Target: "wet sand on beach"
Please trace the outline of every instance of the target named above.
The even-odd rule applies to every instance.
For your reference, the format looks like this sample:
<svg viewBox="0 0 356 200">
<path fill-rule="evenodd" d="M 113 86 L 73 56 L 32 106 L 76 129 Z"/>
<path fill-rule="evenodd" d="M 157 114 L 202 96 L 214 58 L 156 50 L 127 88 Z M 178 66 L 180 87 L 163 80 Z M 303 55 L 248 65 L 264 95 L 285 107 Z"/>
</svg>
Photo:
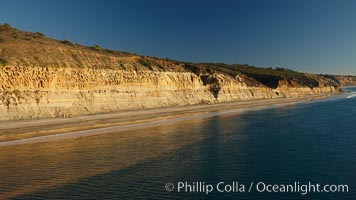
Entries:
<svg viewBox="0 0 356 200">
<path fill-rule="evenodd" d="M 240 101 L 236 102 L 220 103 L 208 105 L 196 105 L 181 107 L 160 108 L 118 112 L 101 114 L 78 116 L 71 118 L 51 118 L 43 119 L 21 120 L 8 121 L 0 122 L 0 147 L 5 146 L 18 145 L 22 144 L 43 142 L 55 140 L 81 137 L 100 134 L 130 130 L 135 128 L 150 127 L 159 124 L 171 123 L 179 121 L 210 117 L 216 115 L 232 113 L 238 113 L 262 109 L 266 109 L 270 107 L 283 106 L 324 98 L 329 95 L 323 95 L 313 95 L 304 97 L 262 100 Z"/>
</svg>

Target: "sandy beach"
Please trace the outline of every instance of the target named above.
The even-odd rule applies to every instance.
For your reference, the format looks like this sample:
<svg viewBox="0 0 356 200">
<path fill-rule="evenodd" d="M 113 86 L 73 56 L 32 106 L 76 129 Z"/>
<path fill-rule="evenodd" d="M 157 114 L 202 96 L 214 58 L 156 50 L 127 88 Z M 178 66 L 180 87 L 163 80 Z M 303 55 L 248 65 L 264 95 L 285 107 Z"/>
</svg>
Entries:
<svg viewBox="0 0 356 200">
<path fill-rule="evenodd" d="M 78 116 L 70 118 L 50 118 L 44 119 L 22 120 L 8 121 L 0 122 L 0 147 L 25 144 L 30 143 L 37 143 L 62 139 L 75 138 L 101 134 L 155 126 L 163 124 L 173 123 L 179 121 L 210 117 L 223 114 L 228 114 L 239 113 L 269 108 L 285 106 L 318 99 L 330 96 L 330 94 L 312 95 L 304 97 L 246 101 L 213 104 L 211 105 L 195 105 L 182 107 L 160 108 L 118 112 L 92 115 Z"/>
</svg>

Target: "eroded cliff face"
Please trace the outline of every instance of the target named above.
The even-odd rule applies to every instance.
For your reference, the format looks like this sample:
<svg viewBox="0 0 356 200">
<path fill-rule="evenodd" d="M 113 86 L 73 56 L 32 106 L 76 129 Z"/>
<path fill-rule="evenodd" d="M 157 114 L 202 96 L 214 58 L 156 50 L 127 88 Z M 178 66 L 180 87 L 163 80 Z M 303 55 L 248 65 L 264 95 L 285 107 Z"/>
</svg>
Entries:
<svg viewBox="0 0 356 200">
<path fill-rule="evenodd" d="M 344 76 L 338 75 L 340 76 L 336 76 L 336 78 L 339 82 L 341 86 L 356 86 L 356 76 Z"/>
<path fill-rule="evenodd" d="M 7 120 L 52 117 L 69 117 L 75 115 L 109 112 L 124 110 L 188 105 L 204 103 L 212 103 L 254 99 L 263 99 L 302 96 L 312 94 L 338 91 L 336 87 L 329 86 L 313 88 L 305 87 L 293 87 L 282 81 L 277 89 L 272 89 L 265 86 L 247 86 L 240 77 L 232 77 L 222 74 L 205 74 L 197 75 L 191 72 L 134 71 L 107 69 L 56 67 L 4 66 L 0 70 L 0 120 Z"/>
<path fill-rule="evenodd" d="M 67 40 L 58 41 L 47 37 L 41 33 L 34 33 L 22 31 L 5 24 L 0 26 L 0 121 L 7 120 L 52 117 L 69 117 L 75 115 L 101 113 L 123 110 L 190 105 L 195 104 L 208 104 L 241 100 L 249 100 L 294 97 L 320 93 L 329 93 L 339 91 L 339 85 L 332 78 L 300 73 L 283 68 L 273 69 L 258 68 L 244 65 L 232 65 L 208 63 L 190 63 L 137 55 L 133 53 L 104 49 L 98 46 L 90 47 L 72 43 Z"/>
</svg>

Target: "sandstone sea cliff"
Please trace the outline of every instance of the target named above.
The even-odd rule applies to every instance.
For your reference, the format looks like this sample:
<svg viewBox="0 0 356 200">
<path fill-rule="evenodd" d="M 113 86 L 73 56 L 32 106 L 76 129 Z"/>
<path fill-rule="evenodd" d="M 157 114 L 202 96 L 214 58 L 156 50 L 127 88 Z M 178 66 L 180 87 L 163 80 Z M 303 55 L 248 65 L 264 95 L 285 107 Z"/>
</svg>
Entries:
<svg viewBox="0 0 356 200">
<path fill-rule="evenodd" d="M 340 91 L 340 84 L 335 77 L 301 73 L 282 68 L 272 69 L 267 69 L 244 65 L 232 65 L 208 63 L 190 63 L 137 55 L 132 53 L 115 51 L 102 48 L 98 46 L 89 47 L 71 43 L 67 40 L 58 41 L 47 37 L 43 34 L 26 32 L 15 29 L 8 25 L 1 25 L 0 33 L 0 121 L 9 120 L 54 117 L 68 117 L 76 115 L 110 112 L 124 110 L 204 104 L 245 100 L 297 97 L 316 94 L 333 93 Z"/>
</svg>

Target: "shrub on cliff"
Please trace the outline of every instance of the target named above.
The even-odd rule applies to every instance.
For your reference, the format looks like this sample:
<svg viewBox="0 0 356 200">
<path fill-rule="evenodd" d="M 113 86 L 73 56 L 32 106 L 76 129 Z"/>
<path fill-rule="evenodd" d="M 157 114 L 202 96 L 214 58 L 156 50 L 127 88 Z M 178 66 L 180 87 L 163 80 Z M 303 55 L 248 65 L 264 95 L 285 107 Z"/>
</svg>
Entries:
<svg viewBox="0 0 356 200">
<path fill-rule="evenodd" d="M 44 38 L 45 36 L 45 34 L 40 32 L 36 32 L 35 34 L 34 32 L 34 37 L 37 38 Z"/>
<path fill-rule="evenodd" d="M 104 49 L 102 47 L 96 44 L 92 47 L 89 47 L 92 49 L 97 51 L 101 51 Z"/>
<path fill-rule="evenodd" d="M 10 25 L 6 23 L 5 23 L 1 25 L 0 26 L 0 31 L 6 31 L 7 30 L 12 29 L 11 25 Z"/>
<path fill-rule="evenodd" d="M 0 58 L 0 66 L 5 66 L 8 62 L 5 60 Z"/>
<path fill-rule="evenodd" d="M 66 39 L 64 39 L 60 42 L 67 45 L 73 46 L 73 43 Z"/>
<path fill-rule="evenodd" d="M 105 52 L 110 53 L 115 53 L 115 51 L 110 49 L 104 49 Z"/>
</svg>

